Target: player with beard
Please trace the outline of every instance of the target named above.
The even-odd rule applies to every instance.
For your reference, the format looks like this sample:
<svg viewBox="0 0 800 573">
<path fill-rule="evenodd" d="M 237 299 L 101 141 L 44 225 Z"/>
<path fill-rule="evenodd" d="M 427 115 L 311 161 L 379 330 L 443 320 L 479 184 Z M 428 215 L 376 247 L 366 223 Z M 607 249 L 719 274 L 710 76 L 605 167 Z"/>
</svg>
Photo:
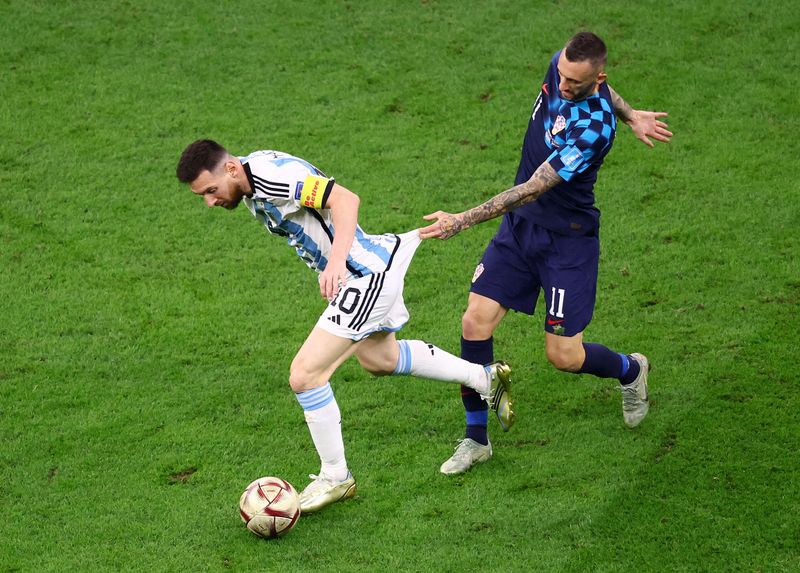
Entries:
<svg viewBox="0 0 800 573">
<path fill-rule="evenodd" d="M 320 472 L 300 494 L 301 512 L 309 513 L 355 495 L 356 485 L 345 458 L 340 411 L 329 381 L 338 367 L 353 354 L 364 368 L 375 375 L 408 375 L 460 383 L 481 395 L 504 421 L 512 414 L 509 396 L 510 368 L 501 361 L 486 365 L 467 362 L 421 340 L 397 340 L 396 334 L 410 317 L 403 301 L 404 275 L 421 241 L 417 229 L 403 234 L 372 235 L 364 232 L 358 224 L 360 198 L 302 158 L 278 151 L 258 151 L 239 158 L 212 140 L 197 140 L 184 150 L 177 168 L 177 177 L 209 206 L 233 210 L 242 202 L 269 233 L 284 237 L 307 266 L 318 273 L 320 295 L 330 302 L 291 363 L 288 381 L 301 406 L 321 463 Z M 269 304 L 269 296 L 254 292 L 254 312 Z"/>
<path fill-rule="evenodd" d="M 648 360 L 642 353 L 619 353 L 601 344 L 584 342 L 582 334 L 591 320 L 595 304 L 600 245 L 599 236 L 600 211 L 595 207 L 594 186 L 600 168 L 614 141 L 617 116 L 631 127 L 638 138 L 652 147 L 649 137 L 666 143 L 672 135 L 660 119 L 665 113 L 633 110 L 606 82 L 607 49 L 602 40 L 591 32 L 577 33 L 552 59 L 532 111 L 524 141 L 515 186 L 462 213 L 452 214 L 440 211 L 424 217 L 433 223 L 420 230 L 422 238 L 446 239 L 478 223 L 504 214 L 503 221 L 474 272 L 467 308 L 462 320 L 462 358 L 485 365 L 493 361 L 493 334 L 509 309 L 533 315 L 539 293 L 543 290 L 546 312 L 544 324 L 545 351 L 548 361 L 559 370 L 618 380 L 621 388 L 624 424 L 635 428 L 648 413 Z M 487 431 L 487 408 L 472 390 L 462 386 L 462 399 L 466 412 L 466 433 L 453 455 L 441 467 L 442 474 L 459 474 L 493 455 Z"/>
</svg>

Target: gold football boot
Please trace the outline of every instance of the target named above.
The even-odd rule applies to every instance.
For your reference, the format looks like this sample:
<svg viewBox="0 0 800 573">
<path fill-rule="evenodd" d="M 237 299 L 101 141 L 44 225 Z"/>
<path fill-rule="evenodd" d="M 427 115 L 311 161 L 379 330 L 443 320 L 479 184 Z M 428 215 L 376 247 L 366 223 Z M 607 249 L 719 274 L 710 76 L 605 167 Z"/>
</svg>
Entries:
<svg viewBox="0 0 800 573">
<path fill-rule="evenodd" d="M 310 475 L 313 481 L 300 493 L 300 505 L 301 513 L 311 513 L 316 512 L 333 503 L 354 497 L 356 493 L 356 484 L 351 472 L 344 481 L 336 481 L 322 475 Z"/>
<path fill-rule="evenodd" d="M 507 432 L 514 423 L 515 417 L 511 395 L 511 367 L 503 361 L 491 363 L 488 368 L 491 380 L 489 396 L 485 397 L 490 407 L 496 414 L 502 429 Z"/>
</svg>

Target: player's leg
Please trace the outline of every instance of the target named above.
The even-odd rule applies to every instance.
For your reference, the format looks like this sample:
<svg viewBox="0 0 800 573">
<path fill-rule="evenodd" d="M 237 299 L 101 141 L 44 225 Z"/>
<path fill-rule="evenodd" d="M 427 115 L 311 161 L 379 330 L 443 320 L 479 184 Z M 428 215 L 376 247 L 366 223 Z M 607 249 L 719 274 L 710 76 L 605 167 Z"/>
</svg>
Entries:
<svg viewBox="0 0 800 573">
<path fill-rule="evenodd" d="M 615 378 L 619 380 L 622 392 L 623 416 L 626 425 L 632 428 L 637 426 L 648 413 L 649 405 L 647 382 L 649 370 L 649 361 L 644 355 L 636 353 L 626 354 L 616 352 L 601 344 L 583 342 L 582 332 L 572 337 L 558 336 L 547 332 L 546 337 L 546 353 L 549 361 L 558 369 L 569 372 L 590 374 L 602 378 Z"/>
<path fill-rule="evenodd" d="M 378 376 L 393 375 L 409 375 L 446 382 L 459 383 L 477 392 L 494 410 L 508 404 L 502 397 L 507 392 L 508 372 L 507 364 L 499 363 L 484 366 L 467 361 L 453 355 L 430 343 L 419 340 L 397 340 L 394 332 L 376 332 L 362 342 L 356 351 L 356 355 L 361 365 L 371 373 Z M 507 420 L 510 412 L 503 412 L 503 419 Z"/>
<path fill-rule="evenodd" d="M 301 510 L 306 513 L 355 494 L 355 483 L 347 467 L 341 433 L 341 416 L 328 381 L 335 369 L 357 350 L 371 334 L 381 329 L 386 315 L 398 297 L 402 300 L 402 288 L 403 276 L 420 241 L 418 232 L 413 231 L 399 236 L 389 264 L 391 272 L 377 273 L 350 280 L 329 304 L 292 364 L 291 384 L 304 408 L 310 430 L 321 459 L 321 473 L 301 494 Z M 403 305 L 401 314 L 396 317 L 397 325 L 390 323 L 388 328 L 401 326 L 409 316 Z"/>
<path fill-rule="evenodd" d="M 543 277 L 545 300 L 548 311 L 545 323 L 545 348 L 548 361 L 557 368 L 566 372 L 590 374 L 602 378 L 617 378 L 623 390 L 623 412 L 626 425 L 633 428 L 640 423 L 647 413 L 649 406 L 647 395 L 647 378 L 649 363 L 643 355 L 618 353 L 600 344 L 583 342 L 583 331 L 592 319 L 596 296 L 596 287 L 599 252 L 599 240 L 595 237 L 554 237 L 554 254 L 548 257 L 545 268 L 540 271 Z"/>
<path fill-rule="evenodd" d="M 293 359 L 290 369 L 290 384 L 293 390 L 298 393 L 317 388 L 326 384 L 335 370 L 357 350 L 358 344 L 351 339 L 334 334 L 319 327 L 315 326 Z"/>
<path fill-rule="evenodd" d="M 504 218 L 497 233 L 486 249 L 473 275 L 467 309 L 462 318 L 461 357 L 472 362 L 487 364 L 494 360 L 493 334 L 510 308 L 528 314 L 533 314 L 539 290 L 538 278 L 527 258 L 535 248 L 527 244 L 529 223 L 509 212 Z M 485 407 L 470 389 L 463 387 L 461 395 L 466 414 L 466 425 L 465 438 L 488 446 L 487 421 L 488 414 Z M 504 430 L 509 428 L 500 420 Z"/>
<path fill-rule="evenodd" d="M 343 362 L 355 352 L 358 346 L 353 340 L 334 335 L 316 326 L 310 334 L 293 360 L 290 371 L 290 383 L 303 410 L 312 439 L 320 458 L 321 466 L 319 475 L 312 475 L 313 481 L 300 493 L 301 511 L 307 513 L 317 511 L 330 504 L 355 495 L 355 482 L 347 466 L 341 428 L 341 414 L 329 381 L 332 374 Z"/>
<path fill-rule="evenodd" d="M 488 437 L 488 405 L 475 390 L 465 385 L 461 385 L 461 397 L 465 412 L 466 424 L 464 438 L 460 441 L 453 454 L 440 467 L 440 472 L 449 475 L 463 473 L 476 464 L 488 460 L 492 454 L 492 447 Z M 494 362 L 493 343 L 493 333 L 508 310 L 494 300 L 475 293 L 470 293 L 467 308 L 462 318 L 461 356 L 465 360 L 479 364 L 488 364 Z M 505 403 L 506 416 L 513 424 L 513 411 L 510 403 Z"/>
<path fill-rule="evenodd" d="M 557 369 L 568 372 L 577 373 L 581 368 L 585 361 L 585 350 L 582 343 L 583 339 L 583 332 L 579 332 L 573 336 L 557 335 L 545 330 L 545 351 L 548 361 Z"/>
<path fill-rule="evenodd" d="M 483 395 L 491 395 L 493 383 L 496 389 L 502 384 L 501 376 L 491 374 L 499 371 L 504 374 L 505 370 L 496 366 L 487 369 L 481 364 L 473 364 L 452 355 L 434 345 L 418 340 L 397 340 L 394 333 L 407 322 L 409 315 L 403 299 L 405 273 L 420 242 L 418 231 L 414 230 L 399 236 L 399 244 L 389 269 L 380 275 L 359 279 L 349 284 L 340 302 L 333 304 L 326 314 L 336 313 L 334 321 L 324 320 L 319 323 L 323 328 L 361 340 L 356 356 L 364 368 L 376 375 L 407 374 L 443 381 L 463 383 Z"/>
<path fill-rule="evenodd" d="M 461 357 L 471 362 L 486 364 L 494 361 L 493 335 L 509 308 L 528 314 L 533 314 L 539 291 L 538 279 L 527 260 L 528 253 L 535 250 L 520 242 L 520 237 L 526 236 L 525 230 L 528 223 L 510 213 L 505 216 L 497 233 L 485 250 L 482 258 L 473 275 L 467 309 L 462 319 Z M 441 471 L 448 474 L 465 472 L 476 462 L 488 459 L 492 452 L 487 430 L 488 412 L 486 405 L 474 391 L 462 385 L 461 398 L 465 411 L 466 425 L 464 438 L 456 449 L 455 454 L 442 465 Z M 508 410 L 513 423 L 513 411 L 510 394 L 506 394 Z M 499 416 L 502 429 L 510 427 Z"/>
<path fill-rule="evenodd" d="M 494 362 L 493 341 L 493 333 L 507 312 L 507 309 L 491 298 L 473 292 L 469 294 L 467 309 L 462 317 L 461 357 L 465 360 L 479 364 L 489 364 Z M 465 408 L 466 422 L 465 439 L 469 439 L 483 445 L 488 445 L 488 436 L 487 432 L 488 416 L 487 404 L 476 395 L 475 391 L 464 384 L 461 389 L 462 402 Z M 504 424 L 504 429 L 508 429 L 513 421 L 513 416 L 509 423 Z"/>
<path fill-rule="evenodd" d="M 429 343 L 419 340 L 397 340 L 394 332 L 376 332 L 362 342 L 356 352 L 356 356 L 362 366 L 371 373 L 378 376 L 393 375 L 407 375 L 447 382 L 461 383 L 466 385 L 483 395 L 488 396 L 490 390 L 491 380 L 488 369 L 480 365 L 465 361 Z"/>
<path fill-rule="evenodd" d="M 392 374 L 397 364 L 400 354 L 400 350 L 396 340 L 394 332 L 377 332 L 364 339 L 361 343 L 355 354 L 361 366 L 370 373 L 377 376 L 383 376 Z"/>
</svg>

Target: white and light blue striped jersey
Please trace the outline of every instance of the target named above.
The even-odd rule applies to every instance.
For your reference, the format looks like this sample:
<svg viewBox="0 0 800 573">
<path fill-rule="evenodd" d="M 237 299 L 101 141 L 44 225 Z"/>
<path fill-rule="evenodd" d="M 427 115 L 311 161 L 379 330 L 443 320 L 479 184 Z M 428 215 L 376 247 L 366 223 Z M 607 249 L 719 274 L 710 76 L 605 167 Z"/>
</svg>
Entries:
<svg viewBox="0 0 800 573">
<path fill-rule="evenodd" d="M 324 173 L 305 160 L 280 151 L 262 150 L 240 158 L 254 195 L 244 198 L 244 203 L 255 217 L 262 222 L 270 233 L 286 237 L 288 242 L 309 267 L 321 273 L 326 267 L 335 233 L 330 210 L 326 208 L 326 200 L 333 186 L 333 178 L 326 177 Z M 395 234 L 369 235 L 357 226 L 353 243 L 347 259 L 348 279 L 385 271 L 390 264 L 399 243 Z"/>
</svg>

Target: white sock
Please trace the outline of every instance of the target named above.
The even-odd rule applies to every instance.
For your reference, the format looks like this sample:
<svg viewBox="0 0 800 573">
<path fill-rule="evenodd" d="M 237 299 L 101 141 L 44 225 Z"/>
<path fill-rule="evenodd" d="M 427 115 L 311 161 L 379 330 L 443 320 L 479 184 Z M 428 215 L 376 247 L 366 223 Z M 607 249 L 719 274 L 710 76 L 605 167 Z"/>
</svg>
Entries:
<svg viewBox="0 0 800 573">
<path fill-rule="evenodd" d="M 460 383 L 473 389 L 483 395 L 488 395 L 490 390 L 490 377 L 483 365 L 470 362 L 455 356 L 433 345 L 420 340 L 399 340 L 398 344 L 400 348 L 400 354 L 394 374 L 407 374 L 448 382 Z"/>
<path fill-rule="evenodd" d="M 306 421 L 310 431 L 312 439 L 321 461 L 321 467 L 320 474 L 341 482 L 347 478 L 348 472 L 341 429 L 341 414 L 329 382 L 323 386 L 295 394 L 303 409 Z"/>
</svg>

